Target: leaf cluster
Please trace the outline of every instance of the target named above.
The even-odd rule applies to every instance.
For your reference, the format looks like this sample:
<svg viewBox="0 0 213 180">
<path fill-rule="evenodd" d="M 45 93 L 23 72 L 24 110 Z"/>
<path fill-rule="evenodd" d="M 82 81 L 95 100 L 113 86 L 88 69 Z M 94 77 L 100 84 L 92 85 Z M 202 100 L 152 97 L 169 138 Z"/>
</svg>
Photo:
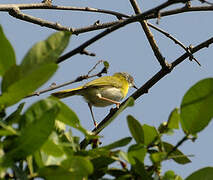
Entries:
<svg viewBox="0 0 213 180">
<path fill-rule="evenodd" d="M 41 86 L 54 74 L 57 69 L 56 61 L 68 44 L 71 34 L 66 32 L 59 32 L 55 33 L 46 39 L 34 45 L 28 52 L 22 61 L 20 65 L 16 64 L 15 54 L 11 45 L 0 27 L 0 38 L 2 41 L 0 45 L 0 74 L 2 78 L 1 86 L 0 107 L 0 178 L 5 179 L 33 179 L 40 178 L 52 180 L 57 179 L 109 179 L 137 179 L 152 180 L 156 179 L 169 180 L 182 180 L 180 176 L 176 175 L 174 171 L 170 170 L 161 175 L 162 162 L 172 160 L 177 163 L 183 165 L 191 162 L 188 156 L 181 152 L 178 148 L 185 141 L 189 139 L 194 141 L 198 133 L 204 129 L 213 117 L 213 78 L 204 79 L 197 83 L 188 90 L 184 96 L 179 109 L 175 108 L 171 113 L 167 121 L 163 123 L 157 128 L 146 124 L 142 124 L 131 115 L 127 116 L 127 121 L 132 137 L 126 137 L 105 146 L 101 146 L 99 141 L 100 137 L 84 129 L 80 122 L 77 115 L 66 105 L 54 97 L 49 97 L 34 103 L 23 112 L 24 103 L 19 102 L 26 96 L 34 92 Z M 180 129 L 180 125 L 186 136 L 175 145 L 169 143 L 162 140 L 164 135 L 172 135 L 175 130 Z M 206 167 L 190 175 L 186 180 L 192 180 L 201 179 L 204 175 L 208 180 L 213 178 L 213 167 Z M 92 142 L 91 148 L 80 148 L 80 138 L 72 133 L 73 128 L 81 132 L 86 139 Z M 7 114 L 5 109 L 17 103 L 20 103 L 14 112 Z M 116 114 L 114 118 L 122 111 L 122 109 Z M 130 98 L 130 104 L 125 107 L 133 104 Z"/>
</svg>

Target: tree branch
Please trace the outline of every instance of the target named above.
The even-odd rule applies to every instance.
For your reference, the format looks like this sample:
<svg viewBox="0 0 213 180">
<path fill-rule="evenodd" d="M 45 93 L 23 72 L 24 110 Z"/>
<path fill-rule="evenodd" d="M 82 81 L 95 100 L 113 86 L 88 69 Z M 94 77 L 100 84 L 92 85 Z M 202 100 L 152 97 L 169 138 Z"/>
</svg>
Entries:
<svg viewBox="0 0 213 180">
<path fill-rule="evenodd" d="M 167 63 L 165 59 L 162 55 L 155 40 L 153 35 L 149 28 L 146 20 L 142 20 L 141 22 L 140 20 L 140 23 L 145 33 L 151 47 L 153 51 L 155 56 L 160 64 L 162 68 L 165 68 L 170 65 Z M 136 14 L 141 14 L 141 11 L 138 5 L 136 0 L 130 0 L 132 6 Z"/>
<path fill-rule="evenodd" d="M 82 81 L 88 79 L 98 76 L 98 77 L 102 76 L 103 73 L 107 73 L 107 69 L 106 67 L 102 68 L 103 69 L 99 72 L 95 74 L 91 75 L 90 74 L 99 64 L 104 62 L 105 61 L 101 60 L 99 61 L 90 69 L 86 75 L 83 75 L 79 76 L 75 79 L 59 85 L 55 85 L 55 84 L 50 86 L 49 88 L 35 92 L 25 97 L 26 98 L 34 96 L 39 96 L 41 94 L 57 89 L 71 84 Z"/>
<path fill-rule="evenodd" d="M 203 6 L 191 7 L 185 6 L 182 8 L 180 8 L 172 10 L 164 11 L 160 13 L 160 15 L 161 17 L 173 15 L 182 13 L 187 12 L 205 11 L 213 11 L 213 6 Z M 151 14 L 147 16 L 146 15 L 146 20 L 151 19 L 158 18 L 158 14 Z"/>
<path fill-rule="evenodd" d="M 182 62 L 191 55 L 187 53 L 184 53 L 184 54 L 175 60 L 171 63 L 171 68 L 169 69 L 163 69 L 163 68 L 159 71 L 152 77 L 142 86 L 135 92 L 131 95 L 124 101 L 121 103 L 120 108 L 122 108 L 127 100 L 131 97 L 136 100 L 143 95 L 148 92 L 148 90 L 158 82 L 164 77 L 172 71 L 176 66 Z M 107 116 L 98 124 L 97 128 L 95 128 L 91 131 L 96 135 L 100 133 L 103 129 L 102 127 L 104 127 L 110 119 L 110 118 L 119 110 L 115 108 L 116 109 L 111 110 Z M 209 47 L 210 44 L 213 44 L 213 37 L 212 37 L 207 40 L 203 42 L 191 49 L 191 53 L 193 54 L 206 47 Z M 85 139 L 80 143 L 82 149 L 83 149 L 87 146 L 89 142 Z"/>
<path fill-rule="evenodd" d="M 195 61 L 200 67 L 201 65 L 199 62 L 193 55 L 190 51 L 191 48 L 189 47 L 187 47 L 177 39 L 167 32 L 162 29 L 159 28 L 150 23 L 147 22 L 148 25 L 154 29 L 160 32 L 166 36 L 177 44 L 181 47 L 188 53 L 189 53 L 190 56 L 189 57 L 190 60 L 195 60 Z"/>
<path fill-rule="evenodd" d="M 103 37 L 120 28 L 128 24 L 138 21 L 144 20 L 146 16 L 147 16 L 153 13 L 159 12 L 160 10 L 165 8 L 172 4 L 174 4 L 180 2 L 186 2 L 189 0 L 172 0 L 174 1 L 168 0 L 167 2 L 160 4 L 162 5 L 156 6 L 156 7 L 146 11 L 146 12 L 136 15 L 124 20 L 119 23 L 115 25 L 110 27 L 92 38 L 82 44 L 76 48 L 69 52 L 65 54 L 58 58 L 57 63 L 60 63 L 69 58 L 77 54 L 90 45 Z"/>
</svg>

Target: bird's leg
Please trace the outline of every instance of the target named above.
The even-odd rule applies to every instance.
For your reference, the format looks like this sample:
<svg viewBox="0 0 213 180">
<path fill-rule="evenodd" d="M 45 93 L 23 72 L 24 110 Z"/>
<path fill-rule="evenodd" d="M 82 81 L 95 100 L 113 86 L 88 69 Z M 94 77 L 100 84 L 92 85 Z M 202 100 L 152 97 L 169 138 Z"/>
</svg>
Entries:
<svg viewBox="0 0 213 180">
<path fill-rule="evenodd" d="M 93 122 L 96 128 L 97 128 L 97 124 L 95 120 L 94 115 L 92 110 L 92 106 L 89 102 L 88 104 L 89 108 L 92 116 Z"/>
<path fill-rule="evenodd" d="M 115 104 L 118 109 L 120 105 L 120 102 L 116 101 L 103 97 L 99 94 L 97 97 L 102 100 L 104 100 L 112 103 Z"/>
</svg>

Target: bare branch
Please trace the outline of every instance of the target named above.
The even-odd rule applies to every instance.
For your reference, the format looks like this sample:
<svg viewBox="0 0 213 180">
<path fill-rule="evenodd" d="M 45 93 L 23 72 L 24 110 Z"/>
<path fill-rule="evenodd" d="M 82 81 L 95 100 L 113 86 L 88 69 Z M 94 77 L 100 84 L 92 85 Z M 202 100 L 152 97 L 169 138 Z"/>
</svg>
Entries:
<svg viewBox="0 0 213 180">
<path fill-rule="evenodd" d="M 190 51 L 191 48 L 187 47 L 177 39 L 167 32 L 157 27 L 152 24 L 147 22 L 148 25 L 154 29 L 160 32 L 166 36 L 177 44 L 181 47 L 188 53 L 189 53 L 190 57 L 189 55 L 190 60 L 195 60 L 196 64 L 197 63 L 200 67 L 201 65 L 198 60 L 194 57 Z"/>
<path fill-rule="evenodd" d="M 155 40 L 153 35 L 148 26 L 146 20 L 142 20 L 144 21 L 140 21 L 140 23 L 145 33 L 151 47 L 156 57 L 162 68 L 166 68 L 168 66 L 169 68 L 169 63 L 167 63 L 165 59 L 162 55 Z M 136 0 L 130 0 L 131 3 L 133 7 L 136 14 L 141 14 L 141 11 L 138 5 Z"/>
<path fill-rule="evenodd" d="M 37 18 L 33 16 L 22 13 L 19 9 L 20 8 L 15 7 L 11 9 L 10 8 L 9 14 L 14 17 L 18 19 L 19 19 L 29 22 L 42 26 L 48 27 L 56 30 L 65 31 L 73 32 L 72 28 L 70 28 L 63 26 L 58 23 L 55 23 L 48 21 L 38 18 Z"/>
<path fill-rule="evenodd" d="M 127 19 L 121 21 L 120 23 L 116 24 L 115 25 L 110 27 L 104 31 L 95 36 L 82 44 L 73 50 L 65 54 L 58 58 L 57 63 L 60 63 L 69 58 L 77 54 L 90 45 L 103 37 L 120 28 L 128 24 L 138 21 L 144 20 L 146 17 L 147 16 L 156 12 L 160 11 L 160 10 L 165 8 L 172 4 L 174 4 L 178 2 L 187 2 L 187 0 L 172 0 L 174 1 L 168 0 L 167 2 L 163 3 L 160 5 L 145 12 L 131 17 Z"/>
<path fill-rule="evenodd" d="M 213 6 L 203 6 L 191 7 L 185 6 L 182 8 L 180 8 L 172 10 L 164 11 L 160 13 L 160 15 L 161 17 L 173 15 L 182 13 L 186 12 L 190 12 L 205 11 L 213 11 Z M 146 15 L 146 20 L 149 19 L 158 18 L 158 14 L 151 14 L 147 16 Z"/>
<path fill-rule="evenodd" d="M 41 9 L 58 10 L 66 10 L 79 11 L 90 12 L 101 13 L 111 15 L 118 17 L 125 17 L 127 18 L 128 16 L 124 14 L 114 11 L 107 10 L 95 8 L 89 7 L 80 7 L 66 6 L 62 6 L 52 5 L 49 3 L 39 3 L 35 4 L 8 4 L 0 5 L 0 11 L 9 11 L 14 8 L 17 8 L 21 10 L 34 9 Z"/>
<path fill-rule="evenodd" d="M 51 84 L 51 86 L 49 88 L 39 91 L 33 93 L 25 97 L 26 98 L 34 96 L 39 96 L 41 94 L 57 89 L 74 83 L 82 81 L 88 79 L 98 76 L 97 77 L 103 76 L 101 75 L 108 72 L 107 71 L 106 67 L 102 68 L 103 69 L 99 72 L 95 74 L 91 75 L 89 75 L 99 64 L 104 62 L 105 61 L 101 60 L 99 61 L 90 69 L 86 75 L 83 75 L 79 76 L 75 79 L 59 85 L 54 84 L 56 83 Z"/>
</svg>

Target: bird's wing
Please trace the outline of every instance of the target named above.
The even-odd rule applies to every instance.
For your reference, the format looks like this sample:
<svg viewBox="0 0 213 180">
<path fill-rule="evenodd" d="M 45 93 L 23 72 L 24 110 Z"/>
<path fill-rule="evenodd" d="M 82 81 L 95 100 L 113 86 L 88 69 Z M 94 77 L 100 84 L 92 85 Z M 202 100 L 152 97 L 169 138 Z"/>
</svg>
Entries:
<svg viewBox="0 0 213 180">
<path fill-rule="evenodd" d="M 118 78 L 117 77 L 109 76 L 103 76 L 105 77 L 101 77 L 85 84 L 83 87 L 87 88 L 88 87 L 94 87 L 99 86 L 97 87 L 104 86 L 110 86 L 119 88 L 123 86 L 122 85 Z"/>
<path fill-rule="evenodd" d="M 53 96 L 60 98 L 64 98 L 75 95 L 80 95 L 81 92 L 84 88 L 81 86 L 76 88 L 63 90 L 50 94 Z"/>
</svg>

